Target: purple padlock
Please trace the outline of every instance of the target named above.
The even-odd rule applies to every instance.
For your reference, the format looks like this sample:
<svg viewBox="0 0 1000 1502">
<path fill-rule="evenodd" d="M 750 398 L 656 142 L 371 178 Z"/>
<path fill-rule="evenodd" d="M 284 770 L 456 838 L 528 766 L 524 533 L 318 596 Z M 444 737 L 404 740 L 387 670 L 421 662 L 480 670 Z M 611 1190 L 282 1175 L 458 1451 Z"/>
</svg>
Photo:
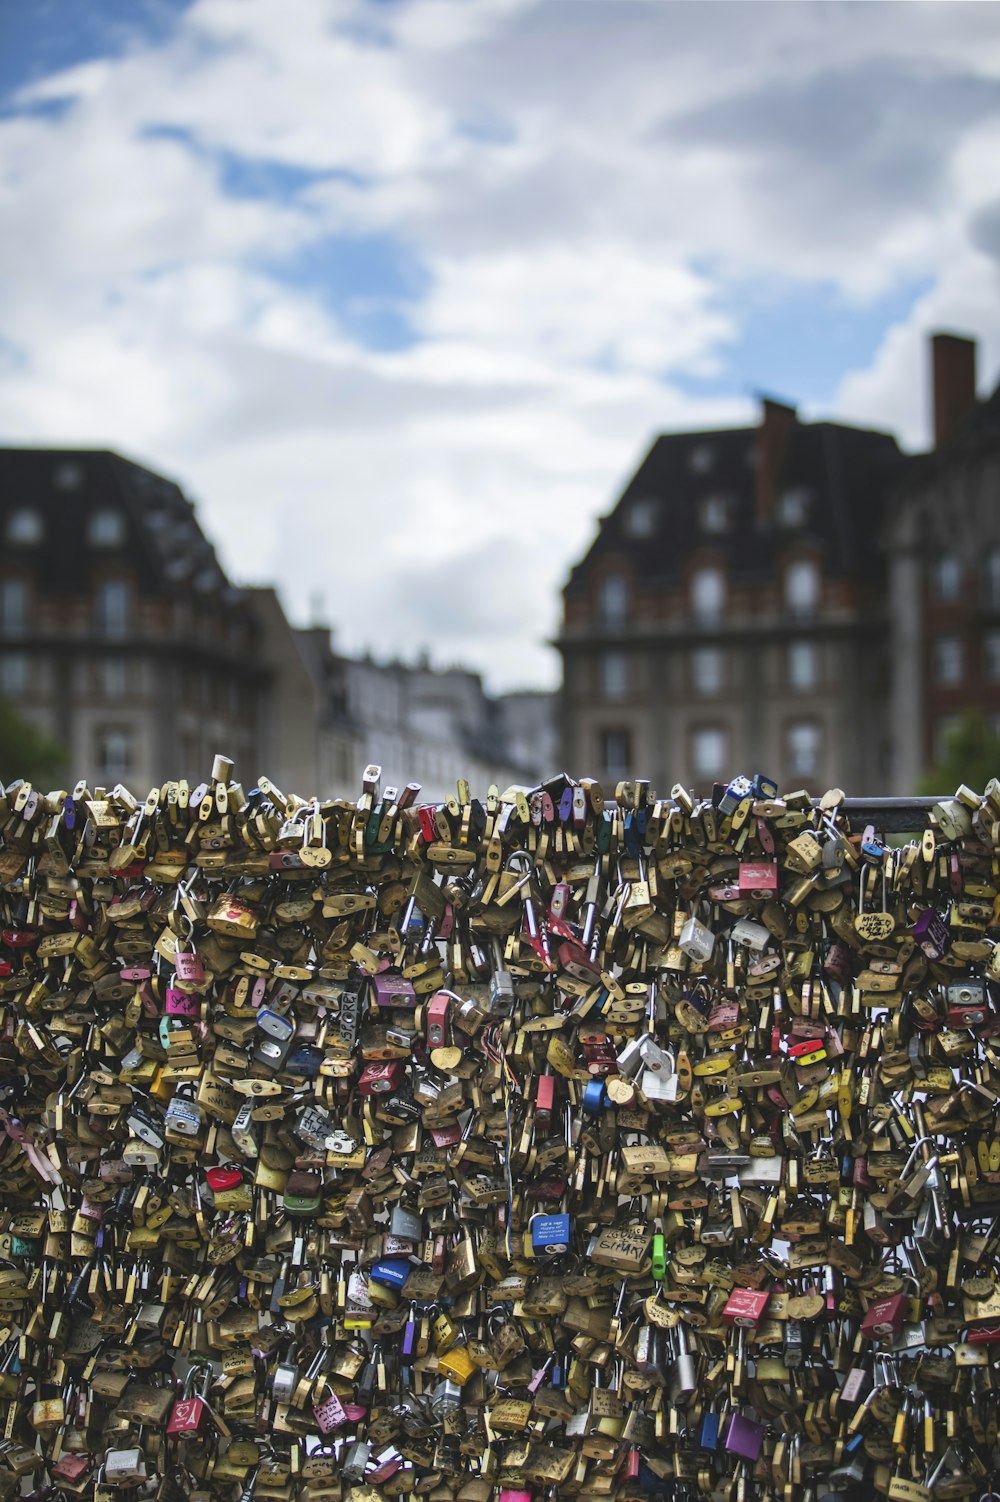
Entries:
<svg viewBox="0 0 1000 1502">
<path fill-rule="evenodd" d="M 167 1015 L 185 1018 L 197 1018 L 200 1013 L 200 1004 L 196 996 L 190 994 L 176 987 L 167 986 L 165 993 L 165 1011 Z"/>
<path fill-rule="evenodd" d="M 931 907 L 920 914 L 910 931 L 926 958 L 932 962 L 939 961 L 950 949 L 952 942 L 950 931 L 938 913 Z"/>
<path fill-rule="evenodd" d="M 764 1434 L 764 1425 L 735 1413 L 730 1420 L 723 1447 L 728 1451 L 752 1462 L 756 1462 L 762 1450 Z"/>
</svg>

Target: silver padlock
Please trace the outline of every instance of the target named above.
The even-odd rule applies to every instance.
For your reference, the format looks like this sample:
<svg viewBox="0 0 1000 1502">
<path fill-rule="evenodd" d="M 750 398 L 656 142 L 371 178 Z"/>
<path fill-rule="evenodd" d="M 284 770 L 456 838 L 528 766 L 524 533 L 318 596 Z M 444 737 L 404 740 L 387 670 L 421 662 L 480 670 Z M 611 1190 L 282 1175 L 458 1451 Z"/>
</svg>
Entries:
<svg viewBox="0 0 1000 1502">
<path fill-rule="evenodd" d="M 295 1033 L 295 1022 L 288 1016 L 273 1010 L 269 1007 L 263 1007 L 256 1014 L 256 1025 L 258 1029 L 269 1037 L 279 1041 L 289 1041 Z"/>
<path fill-rule="evenodd" d="M 164 1119 L 164 1128 L 167 1135 L 172 1134 L 187 1138 L 197 1137 L 202 1128 L 202 1112 L 197 1103 L 192 1099 L 178 1091 L 172 1098 L 167 1106 Z"/>
<path fill-rule="evenodd" d="M 147 1475 L 144 1453 L 138 1447 L 123 1449 L 109 1449 L 106 1454 L 103 1470 L 107 1484 L 113 1486 L 132 1486 L 144 1481 Z"/>
<path fill-rule="evenodd" d="M 292 1041 L 291 1036 L 282 1041 L 273 1037 L 262 1035 L 255 1043 L 252 1054 L 253 1061 L 275 1071 L 281 1068 L 290 1050 Z"/>
<path fill-rule="evenodd" d="M 421 1241 L 423 1237 L 423 1218 L 421 1214 L 397 1203 L 391 1210 L 389 1230 L 392 1235 L 406 1241 L 417 1242 Z"/>
<path fill-rule="evenodd" d="M 739 920 L 733 927 L 729 935 L 730 940 L 735 944 L 745 946 L 757 952 L 763 951 L 771 937 L 770 931 L 763 925 L 750 919 L 745 918 Z"/>
<path fill-rule="evenodd" d="M 694 1393 L 698 1386 L 698 1359 L 690 1351 L 686 1326 L 681 1321 L 674 1331 L 668 1332 L 668 1345 L 672 1346 L 672 1359 L 667 1370 L 667 1386 L 670 1402 L 674 1406 L 678 1406 Z"/>
<path fill-rule="evenodd" d="M 250 1099 L 242 1103 L 230 1129 L 236 1147 L 244 1157 L 257 1158 L 259 1154 L 258 1128 L 253 1119 L 254 1101 Z"/>
<path fill-rule="evenodd" d="M 362 1483 L 367 1469 L 371 1447 L 365 1440 L 355 1440 L 345 1446 L 340 1459 L 339 1473 L 342 1480 L 352 1483 Z"/>
<path fill-rule="evenodd" d="M 286 1403 L 291 1401 L 300 1377 L 300 1366 L 296 1359 L 297 1349 L 297 1342 L 292 1342 L 286 1354 L 276 1367 L 272 1379 L 272 1394 L 276 1402 Z"/>
<path fill-rule="evenodd" d="M 133 1107 L 126 1119 L 126 1123 L 131 1133 L 149 1146 L 159 1151 L 163 1147 L 165 1140 L 163 1125 L 150 1111 L 141 1107 Z"/>
<path fill-rule="evenodd" d="M 683 925 L 678 943 L 683 953 L 699 963 L 704 963 L 711 957 L 716 941 L 714 932 L 692 914 Z"/>
</svg>

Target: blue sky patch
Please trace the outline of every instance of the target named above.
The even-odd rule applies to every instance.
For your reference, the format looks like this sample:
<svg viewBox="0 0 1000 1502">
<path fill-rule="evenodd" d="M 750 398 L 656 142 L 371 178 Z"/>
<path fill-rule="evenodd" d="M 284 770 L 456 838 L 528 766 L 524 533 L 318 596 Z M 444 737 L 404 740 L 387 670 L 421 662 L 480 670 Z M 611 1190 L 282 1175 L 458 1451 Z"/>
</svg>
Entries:
<svg viewBox="0 0 1000 1502">
<path fill-rule="evenodd" d="M 738 338 L 719 350 L 720 370 L 710 377 L 670 372 L 669 384 L 691 398 L 765 393 L 801 406 L 831 407 L 839 383 L 847 372 L 871 365 L 889 329 L 904 320 L 931 285 L 930 279 L 906 283 L 867 303 L 848 303 L 830 284 L 782 284 L 748 283 L 729 291 L 721 303 L 739 329 Z"/>
<path fill-rule="evenodd" d="M 266 267 L 268 273 L 300 290 L 316 294 L 349 335 L 373 350 L 388 351 L 408 348 L 419 341 L 408 318 L 414 304 L 423 299 L 430 285 L 430 274 L 413 248 L 391 235 L 368 235 L 360 236 L 324 236 L 298 249 L 294 254 Z"/>
<path fill-rule="evenodd" d="M 17 0 L 0 0 L 0 101 L 8 101 L 11 94 L 54 73 L 94 59 L 117 56 L 139 41 L 149 44 L 164 40 L 193 0 Z"/>
</svg>

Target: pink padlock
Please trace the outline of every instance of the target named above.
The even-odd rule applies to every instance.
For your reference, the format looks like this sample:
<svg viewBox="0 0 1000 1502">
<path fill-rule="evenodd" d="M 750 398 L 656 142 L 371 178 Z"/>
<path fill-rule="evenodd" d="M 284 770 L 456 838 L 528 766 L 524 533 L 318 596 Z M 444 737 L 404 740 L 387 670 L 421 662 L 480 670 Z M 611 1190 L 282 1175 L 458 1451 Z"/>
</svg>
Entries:
<svg viewBox="0 0 1000 1502">
<path fill-rule="evenodd" d="M 532 1493 L 528 1490 L 508 1488 L 501 1488 L 499 1502 L 532 1502 Z"/>
<path fill-rule="evenodd" d="M 201 958 L 195 950 L 185 950 L 178 948 L 175 953 L 174 960 L 177 981 L 184 985 L 199 986 L 204 984 L 205 980 L 204 967 Z"/>
<path fill-rule="evenodd" d="M 167 986 L 165 993 L 165 1011 L 168 1016 L 175 1016 L 185 1018 L 198 1018 L 200 1011 L 200 1005 L 196 997 L 174 986 Z"/>
<path fill-rule="evenodd" d="M 313 1414 L 317 1425 L 321 1433 L 328 1434 L 348 1423 L 348 1416 L 342 1403 L 335 1393 L 331 1394 L 321 1402 L 313 1405 Z"/>
</svg>

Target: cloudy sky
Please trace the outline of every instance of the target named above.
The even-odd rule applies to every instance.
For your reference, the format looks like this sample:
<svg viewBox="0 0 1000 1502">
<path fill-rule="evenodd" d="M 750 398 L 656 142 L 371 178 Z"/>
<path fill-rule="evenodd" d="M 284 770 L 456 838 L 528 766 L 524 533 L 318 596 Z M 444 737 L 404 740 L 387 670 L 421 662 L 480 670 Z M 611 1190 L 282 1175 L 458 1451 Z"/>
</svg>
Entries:
<svg viewBox="0 0 1000 1502">
<path fill-rule="evenodd" d="M 277 581 L 290 615 L 304 624 L 318 594 L 341 645 L 470 662 L 496 687 L 555 684 L 559 666 L 546 640 L 558 626 L 560 585 L 656 430 L 751 421 L 760 389 L 796 401 L 805 412 L 891 428 L 912 446 L 926 439 L 925 333 L 942 326 L 978 335 L 983 389 L 1000 371 L 1000 9 L 994 4 L 687 3 L 588 0 L 0 0 L 0 441 L 113 446 L 182 482 L 236 581 Z"/>
</svg>

